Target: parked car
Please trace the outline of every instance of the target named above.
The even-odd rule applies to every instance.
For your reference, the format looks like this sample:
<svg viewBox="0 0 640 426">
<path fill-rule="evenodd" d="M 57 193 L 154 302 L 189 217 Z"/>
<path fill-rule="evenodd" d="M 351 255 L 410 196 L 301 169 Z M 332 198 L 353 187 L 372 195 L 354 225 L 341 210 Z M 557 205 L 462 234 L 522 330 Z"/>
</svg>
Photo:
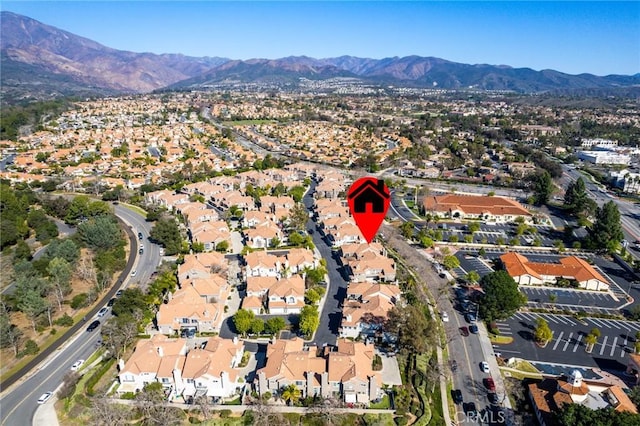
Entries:
<svg viewBox="0 0 640 426">
<path fill-rule="evenodd" d="M 467 327 L 465 326 L 461 327 L 460 326 L 459 330 L 462 336 L 466 337 L 469 336 L 469 331 Z"/>
<path fill-rule="evenodd" d="M 441 315 L 442 321 L 445 322 L 449 322 L 449 317 L 447 312 L 443 312 Z"/>
<path fill-rule="evenodd" d="M 463 396 L 461 390 L 457 389 L 453 390 L 452 391 L 452 397 L 455 404 L 462 404 L 463 400 Z"/>
<path fill-rule="evenodd" d="M 102 307 L 97 314 L 98 317 L 100 318 L 104 316 L 108 311 L 108 307 Z"/>
<path fill-rule="evenodd" d="M 457 361 L 455 360 L 451 360 L 451 369 L 454 373 L 457 370 L 458 366 Z"/>
<path fill-rule="evenodd" d="M 490 378 L 485 378 L 484 381 L 485 387 L 491 392 L 495 392 L 495 383 L 493 379 L 494 378 L 488 377 Z"/>
<path fill-rule="evenodd" d="M 121 289 L 117 291 L 115 295 L 116 297 L 120 297 L 122 295 L 123 291 L 122 289 Z"/>
<path fill-rule="evenodd" d="M 474 334 L 478 334 L 479 330 L 478 331 L 478 326 L 474 324 L 473 324 L 469 326 L 469 331 Z"/>
<path fill-rule="evenodd" d="M 482 372 L 487 373 L 491 372 L 490 371 L 489 365 L 486 361 L 482 361 L 480 364 L 480 369 L 481 367 Z"/>
<path fill-rule="evenodd" d="M 73 364 L 71 367 L 71 371 L 78 371 L 83 364 L 85 360 L 81 359 L 73 363 Z"/>
<path fill-rule="evenodd" d="M 37 403 L 39 404 L 43 404 L 45 403 L 52 397 L 53 393 L 54 392 L 47 392 L 43 394 L 42 394 L 38 400 Z"/>
<path fill-rule="evenodd" d="M 467 403 L 464 412 L 465 410 L 466 415 L 472 417 L 477 415 L 477 410 L 474 402 L 469 402 L 470 403 Z"/>
<path fill-rule="evenodd" d="M 475 323 L 476 321 L 476 319 L 475 314 L 471 313 L 467 313 L 466 315 L 465 313 L 465 318 L 467 322 L 471 323 Z"/>
<path fill-rule="evenodd" d="M 99 327 L 101 321 L 95 320 L 87 327 L 87 331 L 90 332 L 94 331 L 95 329 Z"/>
<path fill-rule="evenodd" d="M 137 270 L 133 270 L 131 274 L 132 277 L 135 277 L 137 274 Z"/>
<path fill-rule="evenodd" d="M 492 392 L 491 392 L 487 394 L 488 399 L 490 403 L 491 404 L 496 405 L 500 402 L 499 401 L 496 393 Z"/>
<path fill-rule="evenodd" d="M 112 307 L 115 302 L 117 299 L 118 298 L 114 297 L 110 299 L 107 304 L 108 307 Z M 118 295 L 117 292 L 116 295 Z"/>
</svg>

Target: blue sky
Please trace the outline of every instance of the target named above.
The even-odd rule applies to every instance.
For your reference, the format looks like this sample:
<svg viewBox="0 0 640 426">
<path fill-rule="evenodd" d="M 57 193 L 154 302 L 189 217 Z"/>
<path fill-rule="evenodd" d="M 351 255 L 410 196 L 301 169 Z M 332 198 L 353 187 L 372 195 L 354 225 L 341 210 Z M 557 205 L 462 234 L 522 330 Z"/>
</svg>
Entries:
<svg viewBox="0 0 640 426">
<path fill-rule="evenodd" d="M 138 52 L 179 53 L 194 56 L 220 56 L 234 59 L 277 58 L 293 55 L 304 55 L 319 58 L 347 55 L 374 58 L 411 55 L 432 56 L 463 63 L 482 63 L 541 69 L 554 69 L 572 74 L 587 72 L 598 75 L 615 74 L 634 74 L 640 72 L 640 2 L 580 2 L 570 1 L 508 2 L 504 1 L 486 2 L 418 2 L 353 1 L 349 2 L 218 2 L 210 1 L 182 2 L 160 1 L 113 2 L 1 1 L 0 9 L 22 14 L 113 48 Z"/>
</svg>

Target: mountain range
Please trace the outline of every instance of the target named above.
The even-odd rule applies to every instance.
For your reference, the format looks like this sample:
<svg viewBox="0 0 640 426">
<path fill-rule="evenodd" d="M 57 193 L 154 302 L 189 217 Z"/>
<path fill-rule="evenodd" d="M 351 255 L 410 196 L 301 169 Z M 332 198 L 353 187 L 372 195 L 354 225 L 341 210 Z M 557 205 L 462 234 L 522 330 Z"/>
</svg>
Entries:
<svg viewBox="0 0 640 426">
<path fill-rule="evenodd" d="M 161 89 L 201 88 L 211 85 L 247 83 L 261 83 L 297 85 L 301 78 L 316 80 L 344 77 L 361 80 L 364 84 L 373 84 L 451 89 L 471 88 L 489 90 L 506 90 L 524 93 L 559 91 L 566 93 L 573 91 L 606 93 L 615 92 L 640 93 L 640 74 L 629 76 L 618 75 L 600 76 L 589 74 L 571 75 L 552 70 L 535 71 L 529 68 L 514 68 L 502 65 L 470 64 L 457 63 L 438 58 L 414 56 L 374 59 L 345 56 L 334 58 L 316 59 L 304 56 L 270 59 L 235 60 L 218 57 L 192 57 L 179 54 L 136 53 L 109 48 L 93 41 L 15 13 L 4 11 L 0 13 L 0 63 L 2 70 L 0 77 L 0 92 L 4 102 L 49 98 L 66 95 L 107 95 L 129 93 L 143 93 Z"/>
</svg>

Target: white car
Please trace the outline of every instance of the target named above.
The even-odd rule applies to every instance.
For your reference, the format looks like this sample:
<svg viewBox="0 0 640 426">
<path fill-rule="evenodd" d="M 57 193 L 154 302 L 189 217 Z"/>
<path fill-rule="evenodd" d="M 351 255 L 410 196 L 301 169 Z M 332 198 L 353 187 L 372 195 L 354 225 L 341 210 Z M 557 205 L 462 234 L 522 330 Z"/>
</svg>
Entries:
<svg viewBox="0 0 640 426">
<path fill-rule="evenodd" d="M 97 314 L 97 317 L 102 317 L 107 313 L 109 308 L 107 307 L 102 307 Z"/>
<path fill-rule="evenodd" d="M 42 394 L 38 400 L 37 403 L 39 404 L 43 404 L 47 402 L 53 395 L 53 392 L 47 392 L 43 394 Z"/>
<path fill-rule="evenodd" d="M 482 372 L 486 373 L 490 373 L 490 370 L 489 365 L 486 361 L 482 361 L 480 365 Z"/>
<path fill-rule="evenodd" d="M 135 277 L 137 275 L 137 271 L 135 270 L 133 270 L 131 274 L 132 277 Z"/>
<path fill-rule="evenodd" d="M 441 315 L 443 323 L 444 322 L 449 322 L 449 317 L 447 313 L 448 312 L 443 312 Z"/>
<path fill-rule="evenodd" d="M 71 367 L 71 371 L 78 371 L 82 365 L 83 365 L 84 361 L 83 359 L 80 359 L 75 362 L 74 363 Z"/>
</svg>

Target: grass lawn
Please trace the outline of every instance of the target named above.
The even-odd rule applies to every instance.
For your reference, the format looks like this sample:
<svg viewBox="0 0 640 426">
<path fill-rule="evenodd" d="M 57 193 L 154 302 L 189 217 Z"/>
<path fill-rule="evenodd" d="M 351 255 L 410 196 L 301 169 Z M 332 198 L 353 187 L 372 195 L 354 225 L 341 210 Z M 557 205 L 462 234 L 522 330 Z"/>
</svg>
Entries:
<svg viewBox="0 0 640 426">
<path fill-rule="evenodd" d="M 490 334 L 489 336 L 492 343 L 497 344 L 509 344 L 513 342 L 513 337 L 507 336 L 496 335 Z"/>
<path fill-rule="evenodd" d="M 384 396 L 379 403 L 371 403 L 370 406 L 371 409 L 389 409 L 390 407 L 390 400 L 388 395 L 384 395 Z"/>
<path fill-rule="evenodd" d="M 137 206 L 129 204 L 124 203 L 120 203 L 120 204 L 133 211 L 141 215 L 146 218 L 147 214 L 147 212 L 141 208 Z"/>
<path fill-rule="evenodd" d="M 532 364 L 528 362 L 523 360 L 516 363 L 514 368 L 523 372 L 535 373 L 539 373 L 539 369 L 538 371 Z"/>
<path fill-rule="evenodd" d="M 238 397 L 230 401 L 225 401 L 223 405 L 241 405 L 241 398 L 239 395 Z"/>
</svg>

